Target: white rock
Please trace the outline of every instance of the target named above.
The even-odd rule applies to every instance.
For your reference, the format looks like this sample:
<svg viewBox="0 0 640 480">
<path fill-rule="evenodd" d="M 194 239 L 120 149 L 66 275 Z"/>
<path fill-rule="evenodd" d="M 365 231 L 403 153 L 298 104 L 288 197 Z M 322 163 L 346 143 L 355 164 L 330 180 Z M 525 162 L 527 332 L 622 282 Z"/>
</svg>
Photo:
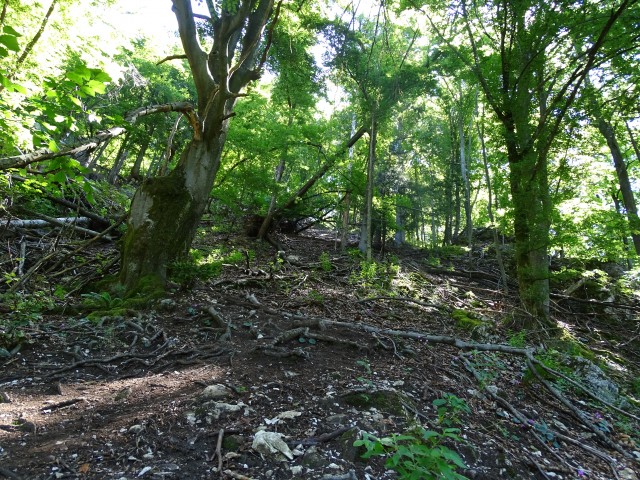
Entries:
<svg viewBox="0 0 640 480">
<path fill-rule="evenodd" d="M 285 411 L 276 416 L 278 417 L 276 418 L 283 419 L 292 419 L 298 417 L 302 415 L 302 413 L 297 411 Z"/>
<path fill-rule="evenodd" d="M 145 466 L 137 475 L 138 477 L 142 477 L 143 476 L 151 470 L 152 470 L 152 467 L 148 466 Z"/>
<path fill-rule="evenodd" d="M 128 431 L 130 433 L 136 434 L 140 433 L 144 430 L 144 426 L 142 425 L 137 424 L 132 426 L 131 426 Z"/>
<path fill-rule="evenodd" d="M 292 466 L 291 465 L 290 470 L 293 475 L 297 475 L 301 474 L 303 470 L 303 466 L 302 466 L 296 465 L 298 466 Z"/>
<path fill-rule="evenodd" d="M 205 399 L 220 399 L 229 397 L 231 395 L 231 391 L 225 385 L 218 384 L 208 386 L 203 390 L 202 395 Z"/>
<path fill-rule="evenodd" d="M 252 444 L 252 448 L 263 455 L 281 453 L 290 460 L 293 460 L 293 455 L 287 444 L 284 442 L 282 434 L 276 432 L 260 431 L 255 434 L 254 440 Z"/>
</svg>

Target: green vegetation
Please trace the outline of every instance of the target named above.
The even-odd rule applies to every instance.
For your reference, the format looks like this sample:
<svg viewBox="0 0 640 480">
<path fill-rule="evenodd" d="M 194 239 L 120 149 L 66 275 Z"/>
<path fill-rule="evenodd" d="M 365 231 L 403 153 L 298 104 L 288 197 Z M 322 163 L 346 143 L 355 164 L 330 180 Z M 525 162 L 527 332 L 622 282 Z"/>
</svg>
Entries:
<svg viewBox="0 0 640 480">
<path fill-rule="evenodd" d="M 452 426 L 462 423 L 460 415 L 471 413 L 468 405 L 460 398 L 451 394 L 445 394 L 443 398 L 434 400 L 433 404 L 438 410 L 438 423 L 443 427 L 440 431 L 428 430 L 421 426 L 413 428 L 402 434 L 393 434 L 387 437 L 378 438 L 362 431 L 362 438 L 353 443 L 357 447 L 364 447 L 366 451 L 361 456 L 366 459 L 375 456 L 386 457 L 385 466 L 397 472 L 400 479 L 417 480 L 435 480 L 439 479 L 462 480 L 468 478 L 455 471 L 467 467 L 459 455 L 445 444 L 464 441 L 459 437 L 460 429 Z"/>
</svg>

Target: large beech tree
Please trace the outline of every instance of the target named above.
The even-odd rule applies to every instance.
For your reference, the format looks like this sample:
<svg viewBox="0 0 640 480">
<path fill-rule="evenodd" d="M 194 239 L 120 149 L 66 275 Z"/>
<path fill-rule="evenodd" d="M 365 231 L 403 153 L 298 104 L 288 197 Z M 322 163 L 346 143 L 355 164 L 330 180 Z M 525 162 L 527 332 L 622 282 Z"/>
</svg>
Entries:
<svg viewBox="0 0 640 480">
<path fill-rule="evenodd" d="M 150 179 L 141 185 L 134 196 L 123 245 L 120 281 L 130 290 L 138 286 L 141 280 L 150 277 L 164 281 L 168 264 L 188 253 L 199 221 L 205 209 L 218 169 L 235 103 L 242 89 L 252 81 L 258 79 L 265 60 L 272 28 L 265 29 L 273 16 L 272 26 L 278 18 L 273 0 L 247 0 L 215 2 L 207 1 L 210 17 L 206 18 L 212 33 L 212 45 L 206 52 L 201 44 L 190 0 L 173 0 L 173 9 L 177 19 L 182 46 L 190 67 L 197 94 L 197 105 L 192 109 L 183 109 L 193 130 L 193 137 L 182 154 L 176 167 L 167 176 Z"/>
</svg>

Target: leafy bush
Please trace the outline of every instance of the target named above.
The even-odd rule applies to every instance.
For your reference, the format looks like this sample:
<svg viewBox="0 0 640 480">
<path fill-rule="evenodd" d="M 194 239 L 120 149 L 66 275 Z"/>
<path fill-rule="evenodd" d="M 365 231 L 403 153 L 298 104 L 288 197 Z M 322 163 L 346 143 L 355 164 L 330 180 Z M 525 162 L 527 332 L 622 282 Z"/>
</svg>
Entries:
<svg viewBox="0 0 640 480">
<path fill-rule="evenodd" d="M 455 468 L 466 468 L 465 464 L 458 454 L 443 444 L 445 440 L 461 441 L 458 428 L 446 428 L 439 432 L 419 427 L 415 431 L 404 434 L 394 434 L 388 437 L 378 438 L 363 431 L 363 438 L 353 443 L 357 447 L 362 446 L 367 450 L 361 457 L 383 456 L 387 457 L 385 466 L 397 472 L 401 480 L 435 480 L 439 479 L 456 480 L 463 480 L 468 478 L 455 472 Z"/>
</svg>

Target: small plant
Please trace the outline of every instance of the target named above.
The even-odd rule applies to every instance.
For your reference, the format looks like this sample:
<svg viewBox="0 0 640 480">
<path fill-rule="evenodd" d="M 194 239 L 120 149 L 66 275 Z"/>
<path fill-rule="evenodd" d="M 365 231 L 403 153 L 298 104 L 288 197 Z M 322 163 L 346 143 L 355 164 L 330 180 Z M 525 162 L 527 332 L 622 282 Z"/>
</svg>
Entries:
<svg viewBox="0 0 640 480">
<path fill-rule="evenodd" d="M 116 308 L 122 305 L 123 302 L 122 298 L 113 297 L 107 292 L 103 292 L 99 293 L 95 292 L 91 292 L 86 294 L 82 294 L 81 296 L 86 299 L 90 307 L 94 307 L 100 309 L 104 309 L 108 310 Z"/>
<path fill-rule="evenodd" d="M 355 364 L 362 366 L 366 373 L 368 377 L 372 377 L 372 371 L 370 363 L 366 358 L 361 360 L 357 360 Z M 373 384 L 372 379 L 360 376 L 356 378 L 360 382 L 372 388 Z"/>
<path fill-rule="evenodd" d="M 323 271 L 328 272 L 332 270 L 333 268 L 329 255 L 327 252 L 322 252 L 319 258 L 320 266 L 320 267 Z"/>
<path fill-rule="evenodd" d="M 367 449 L 361 458 L 369 458 L 373 456 L 387 456 L 385 466 L 397 472 L 400 479 L 407 480 L 464 480 L 468 478 L 457 473 L 455 468 L 466 468 L 465 464 L 458 454 L 442 444 L 445 440 L 461 441 L 458 428 L 445 428 L 442 432 L 438 432 L 419 427 L 416 431 L 403 434 L 394 434 L 388 437 L 378 438 L 363 431 L 363 438 L 353 443 L 357 447 L 361 446 Z"/>
<path fill-rule="evenodd" d="M 461 420 L 460 415 L 464 413 L 468 414 L 472 412 L 464 400 L 452 394 L 445 393 L 443 398 L 437 399 L 432 402 L 433 406 L 436 407 L 438 414 L 438 423 L 444 426 L 449 427 L 460 424 Z"/>
<path fill-rule="evenodd" d="M 524 348 L 526 345 L 526 331 L 522 330 L 516 333 L 512 333 L 508 340 L 508 344 L 513 347 L 518 348 Z"/>
</svg>

